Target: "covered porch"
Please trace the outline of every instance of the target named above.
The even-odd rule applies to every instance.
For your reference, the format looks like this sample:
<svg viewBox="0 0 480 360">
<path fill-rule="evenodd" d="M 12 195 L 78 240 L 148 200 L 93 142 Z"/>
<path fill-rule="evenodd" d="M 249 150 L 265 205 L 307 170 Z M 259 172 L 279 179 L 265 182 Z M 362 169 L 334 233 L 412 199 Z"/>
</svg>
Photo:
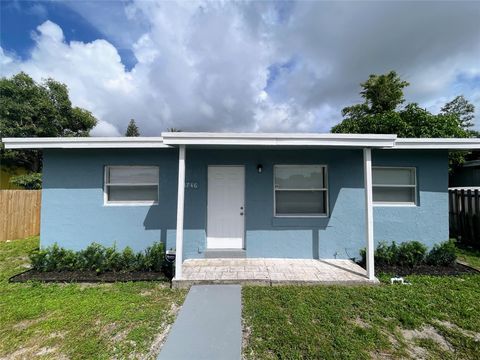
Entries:
<svg viewBox="0 0 480 360">
<path fill-rule="evenodd" d="M 267 285 L 295 283 L 312 284 L 354 284 L 378 282 L 374 275 L 373 252 L 373 218 L 372 195 L 372 148 L 392 148 L 396 135 L 298 135 L 293 136 L 278 134 L 209 134 L 173 133 L 164 135 L 164 144 L 179 147 L 177 214 L 176 239 L 176 268 L 174 282 L 175 286 L 185 286 L 204 283 L 255 283 Z M 215 259 L 189 259 L 184 257 L 184 240 L 185 168 L 188 148 L 194 149 L 205 148 L 225 149 L 231 147 L 237 148 L 290 149 L 350 149 L 363 150 L 363 180 L 365 219 L 365 230 L 358 233 L 359 237 L 363 238 L 366 249 L 366 270 L 349 260 L 324 260 L 314 257 L 310 259 L 302 257 L 297 259 L 279 258 L 273 254 L 264 258 L 250 257 L 246 259 L 223 258 Z M 240 215 L 244 213 L 242 205 Z"/>
<path fill-rule="evenodd" d="M 199 284 L 226 284 L 230 283 L 268 286 L 293 284 L 298 285 L 350 285 L 376 283 L 376 280 L 369 280 L 366 270 L 350 260 L 333 259 L 329 260 L 307 259 L 273 259 L 265 258 L 259 259 L 231 258 L 229 259 L 188 259 L 183 262 L 182 279 L 173 279 L 173 286 L 179 288 Z"/>
</svg>

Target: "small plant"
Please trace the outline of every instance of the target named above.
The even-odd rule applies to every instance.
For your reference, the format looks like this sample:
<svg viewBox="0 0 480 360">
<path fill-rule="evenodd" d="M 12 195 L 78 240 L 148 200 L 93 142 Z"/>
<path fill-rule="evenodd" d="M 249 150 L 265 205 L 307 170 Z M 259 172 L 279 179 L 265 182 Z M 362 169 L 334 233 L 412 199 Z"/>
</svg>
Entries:
<svg viewBox="0 0 480 360">
<path fill-rule="evenodd" d="M 453 239 L 449 241 L 436 245 L 427 254 L 427 247 L 423 244 L 417 241 L 412 241 L 404 242 L 398 245 L 394 241 L 390 245 L 385 242 L 380 242 L 374 254 L 375 264 L 382 266 L 399 266 L 412 268 L 427 263 L 428 265 L 441 266 L 452 266 L 456 261 L 455 243 Z M 361 258 L 360 265 L 366 265 L 366 249 L 360 251 Z"/>
<path fill-rule="evenodd" d="M 423 244 L 417 241 L 412 241 L 408 242 L 403 242 L 398 246 L 396 262 L 401 266 L 406 266 L 411 268 L 420 265 L 425 262 L 425 258 L 427 251 L 427 247 Z"/>
<path fill-rule="evenodd" d="M 432 249 L 427 256 L 426 261 L 429 265 L 442 266 L 451 266 L 455 264 L 457 256 L 456 255 L 455 239 L 451 239 L 447 241 L 440 244 L 436 244 Z"/>
<path fill-rule="evenodd" d="M 375 252 L 375 262 L 379 265 L 393 265 L 397 263 L 398 253 L 398 248 L 395 242 L 392 242 L 389 246 L 385 241 L 380 242 Z"/>
<path fill-rule="evenodd" d="M 137 257 L 136 255 L 131 248 L 127 246 L 123 251 L 121 255 L 121 263 L 122 269 L 128 271 L 139 270 L 140 266 L 136 266 L 137 263 L 141 261 L 141 257 Z"/>
<path fill-rule="evenodd" d="M 136 253 L 129 247 L 124 248 L 121 252 L 117 251 L 115 246 L 111 247 L 106 247 L 97 243 L 93 243 L 83 250 L 76 252 L 62 248 L 55 244 L 45 249 L 40 249 L 31 253 L 30 258 L 33 269 L 43 272 L 56 271 L 93 271 L 100 273 L 111 271 L 161 271 L 164 267 L 164 247 L 162 243 L 155 243 L 144 251 Z"/>
<path fill-rule="evenodd" d="M 50 271 L 71 270 L 77 267 L 77 262 L 75 254 L 73 251 L 61 248 L 55 243 L 53 246 L 47 249 L 42 250 L 38 250 L 32 253 L 30 257 L 32 263 L 32 267 L 41 271 Z"/>
</svg>

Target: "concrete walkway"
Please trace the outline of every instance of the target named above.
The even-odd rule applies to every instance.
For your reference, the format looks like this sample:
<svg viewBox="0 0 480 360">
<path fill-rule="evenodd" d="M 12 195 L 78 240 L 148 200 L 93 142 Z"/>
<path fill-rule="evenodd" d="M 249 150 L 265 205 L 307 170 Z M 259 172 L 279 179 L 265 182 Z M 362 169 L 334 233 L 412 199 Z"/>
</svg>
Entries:
<svg viewBox="0 0 480 360">
<path fill-rule="evenodd" d="M 196 285 L 191 288 L 158 358 L 160 360 L 189 360 L 193 359 L 224 360 L 239 360 L 241 356 L 241 343 L 242 339 L 241 322 L 241 285 Z"/>
</svg>

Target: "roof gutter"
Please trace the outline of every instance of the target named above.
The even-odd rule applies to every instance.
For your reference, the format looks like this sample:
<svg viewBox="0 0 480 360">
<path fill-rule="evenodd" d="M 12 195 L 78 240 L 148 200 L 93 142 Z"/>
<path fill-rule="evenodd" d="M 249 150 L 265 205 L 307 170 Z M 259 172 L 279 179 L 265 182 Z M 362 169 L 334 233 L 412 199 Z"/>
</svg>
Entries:
<svg viewBox="0 0 480 360">
<path fill-rule="evenodd" d="M 480 138 L 398 138 L 395 143 L 394 149 L 423 149 L 442 150 L 440 149 L 449 150 L 473 150 L 480 149 Z"/>
<path fill-rule="evenodd" d="M 168 148 L 169 146 L 163 143 L 163 137 L 49 137 L 39 138 L 3 138 L 2 141 L 5 145 L 5 149 L 83 149 L 87 148 L 96 149 L 121 148 Z"/>
<path fill-rule="evenodd" d="M 161 148 L 176 147 L 180 145 L 187 145 L 204 147 L 217 146 L 250 147 L 254 146 L 263 147 L 317 147 L 366 148 L 420 150 L 473 150 L 480 149 L 480 138 L 398 138 L 394 135 L 358 134 L 311 134 L 305 133 L 297 134 L 279 133 L 204 133 L 170 132 L 162 133 L 162 137 L 75 137 L 25 138 L 6 138 L 2 139 L 6 149 L 80 149 Z"/>
<path fill-rule="evenodd" d="M 278 133 L 199 133 L 177 132 L 162 133 L 165 145 L 188 145 L 211 146 L 276 146 L 293 147 L 298 146 L 317 147 L 356 147 L 389 148 L 394 146 L 397 135 L 331 134 L 310 134 L 302 133 L 298 134 Z"/>
</svg>

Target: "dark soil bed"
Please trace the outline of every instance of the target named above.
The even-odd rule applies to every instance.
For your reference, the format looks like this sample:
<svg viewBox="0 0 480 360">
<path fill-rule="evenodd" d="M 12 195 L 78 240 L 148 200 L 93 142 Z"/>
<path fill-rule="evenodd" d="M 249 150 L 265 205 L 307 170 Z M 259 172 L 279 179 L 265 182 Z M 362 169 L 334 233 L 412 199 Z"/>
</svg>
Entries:
<svg viewBox="0 0 480 360">
<path fill-rule="evenodd" d="M 480 274 L 480 271 L 468 266 L 458 263 L 453 266 L 448 267 L 442 266 L 437 266 L 423 265 L 417 266 L 413 268 L 396 266 L 375 266 L 375 272 L 396 275 L 400 276 L 413 275 L 436 275 L 440 276 L 447 275 L 477 274 Z"/>
<path fill-rule="evenodd" d="M 107 272 L 99 274 L 93 271 L 74 271 L 52 272 L 40 272 L 33 270 L 30 270 L 14 276 L 9 279 L 10 282 L 24 282 L 34 280 L 34 281 L 49 282 L 116 282 L 139 281 L 170 281 L 163 272 L 141 272 L 137 271 L 133 272 Z"/>
</svg>

